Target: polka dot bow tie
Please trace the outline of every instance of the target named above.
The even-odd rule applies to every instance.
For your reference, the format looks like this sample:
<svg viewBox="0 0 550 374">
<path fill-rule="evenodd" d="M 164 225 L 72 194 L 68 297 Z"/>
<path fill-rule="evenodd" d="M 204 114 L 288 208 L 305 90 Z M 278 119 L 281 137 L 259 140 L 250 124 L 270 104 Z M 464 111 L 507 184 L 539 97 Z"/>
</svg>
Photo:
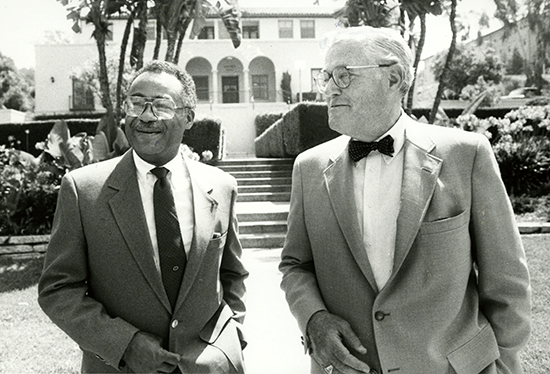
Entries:
<svg viewBox="0 0 550 374">
<path fill-rule="evenodd" d="M 370 142 L 370 143 L 354 140 L 350 140 L 348 148 L 349 154 L 351 159 L 356 162 L 367 156 L 371 151 L 376 150 L 383 154 L 393 157 L 394 150 L 393 145 L 394 140 L 389 134 L 378 142 Z"/>
</svg>

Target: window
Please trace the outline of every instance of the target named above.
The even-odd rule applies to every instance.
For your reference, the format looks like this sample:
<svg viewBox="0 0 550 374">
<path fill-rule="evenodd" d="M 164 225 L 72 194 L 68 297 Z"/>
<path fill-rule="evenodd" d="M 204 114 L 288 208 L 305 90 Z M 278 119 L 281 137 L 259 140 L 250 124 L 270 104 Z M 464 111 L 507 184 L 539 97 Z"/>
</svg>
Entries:
<svg viewBox="0 0 550 374">
<path fill-rule="evenodd" d="M 89 87 L 82 81 L 75 78 L 71 81 L 73 82 L 72 110 L 94 110 L 94 98 L 93 93 Z"/>
<path fill-rule="evenodd" d="M 147 40 L 156 40 L 156 21 L 154 20 L 149 20 L 146 27 L 147 36 Z M 163 32 L 162 39 L 166 40 L 167 39 L 167 35 L 165 31 L 163 29 Z"/>
<path fill-rule="evenodd" d="M 322 69 L 320 68 L 312 68 L 311 71 L 311 92 L 317 92 L 317 85 L 315 79 L 321 72 Z"/>
<path fill-rule="evenodd" d="M 209 89 L 209 81 L 208 76 L 195 76 L 191 77 L 193 78 L 196 88 L 197 99 L 200 101 L 208 101 L 210 100 Z"/>
<path fill-rule="evenodd" d="M 198 39 L 212 39 L 216 38 L 213 36 L 215 35 L 214 26 L 212 25 L 210 26 L 204 26 L 201 30 L 198 36 Z"/>
<path fill-rule="evenodd" d="M 268 87 L 268 75 L 252 75 L 253 96 L 255 100 L 269 100 Z"/>
<path fill-rule="evenodd" d="M 246 39 L 259 39 L 259 22 L 253 22 L 249 21 L 247 22 L 243 22 L 242 30 L 243 38 Z"/>
<path fill-rule="evenodd" d="M 112 23 L 108 25 L 108 30 L 106 34 L 105 40 L 108 41 L 113 41 L 113 27 Z"/>
<path fill-rule="evenodd" d="M 301 34 L 301 38 L 304 39 L 311 38 L 315 38 L 315 21 L 313 20 L 301 20 L 300 22 Z"/>
<path fill-rule="evenodd" d="M 279 38 L 293 38 L 293 21 L 291 20 L 279 20 Z"/>
<path fill-rule="evenodd" d="M 218 33 L 219 39 L 230 39 L 230 37 L 229 33 L 226 28 L 222 20 L 218 21 Z"/>
</svg>

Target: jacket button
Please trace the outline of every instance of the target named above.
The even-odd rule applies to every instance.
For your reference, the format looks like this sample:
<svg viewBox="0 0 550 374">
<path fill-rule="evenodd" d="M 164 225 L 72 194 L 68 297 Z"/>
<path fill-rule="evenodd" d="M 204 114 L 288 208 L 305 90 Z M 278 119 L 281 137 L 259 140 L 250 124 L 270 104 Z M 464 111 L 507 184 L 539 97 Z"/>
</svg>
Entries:
<svg viewBox="0 0 550 374">
<path fill-rule="evenodd" d="M 173 320 L 171 324 L 172 329 L 173 328 L 176 328 L 178 326 L 179 322 L 178 320 Z"/>
<path fill-rule="evenodd" d="M 386 314 L 385 314 L 381 311 L 377 311 L 375 314 L 375 318 L 377 321 L 381 321 L 385 319 Z"/>
</svg>

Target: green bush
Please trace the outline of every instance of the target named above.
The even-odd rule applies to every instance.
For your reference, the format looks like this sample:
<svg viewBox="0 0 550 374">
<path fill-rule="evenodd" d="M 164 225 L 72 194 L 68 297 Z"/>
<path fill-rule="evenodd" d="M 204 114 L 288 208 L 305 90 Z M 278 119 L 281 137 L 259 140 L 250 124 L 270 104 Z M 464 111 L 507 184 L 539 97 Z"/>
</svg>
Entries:
<svg viewBox="0 0 550 374">
<path fill-rule="evenodd" d="M 35 162 L 31 157 L 25 157 L 24 153 L 19 151 L 0 146 L 0 164 L 2 168 L 0 172 L 0 235 L 16 235 L 49 234 L 51 229 L 62 173 L 50 162 Z"/>
<path fill-rule="evenodd" d="M 294 157 L 306 150 L 340 135 L 328 127 L 328 117 L 326 104 L 322 103 L 301 103 L 285 114 L 282 119 L 274 124 L 255 140 L 256 152 L 256 156 L 261 157 Z"/>
<path fill-rule="evenodd" d="M 264 133 L 267 128 L 268 128 L 283 116 L 283 113 L 266 113 L 268 114 L 263 114 L 257 115 L 255 119 L 255 123 L 256 135 L 257 137 Z"/>
<path fill-rule="evenodd" d="M 220 121 L 211 119 L 203 119 L 195 121 L 192 127 L 184 133 L 183 143 L 187 145 L 190 149 L 198 155 L 201 161 L 213 163 L 223 158 L 224 148 L 224 133 Z"/>
<path fill-rule="evenodd" d="M 0 127 L 0 145 L 10 146 L 13 145 L 16 149 L 20 149 L 26 151 L 34 156 L 38 156 L 42 150 L 34 148 L 36 144 L 44 141 L 47 137 L 57 120 L 34 121 L 22 123 L 4 124 Z M 69 129 L 72 134 L 85 133 L 89 135 L 95 135 L 100 119 L 67 119 L 65 121 Z"/>
</svg>

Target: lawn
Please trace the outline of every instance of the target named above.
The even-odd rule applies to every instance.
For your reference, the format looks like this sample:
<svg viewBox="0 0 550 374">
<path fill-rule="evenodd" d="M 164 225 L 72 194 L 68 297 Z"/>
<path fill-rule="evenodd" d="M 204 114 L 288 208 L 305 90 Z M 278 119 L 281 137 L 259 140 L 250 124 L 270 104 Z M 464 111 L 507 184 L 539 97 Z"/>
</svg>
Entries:
<svg viewBox="0 0 550 374">
<path fill-rule="evenodd" d="M 42 263 L 42 259 L 22 260 L 0 259 L 0 373 L 79 373 L 80 353 L 78 346 L 48 320 L 41 311 L 36 301 L 37 292 L 36 286 Z M 550 323 L 550 235 L 528 235 L 523 237 L 532 279 L 533 297 L 533 329 L 531 339 L 522 356 L 526 374 L 544 374 L 550 372 L 550 341 L 549 337 Z M 274 291 L 278 291 L 278 281 L 265 285 Z M 265 320 L 275 321 L 279 316 L 265 316 Z M 289 335 L 288 340 L 296 337 Z M 273 352 L 275 358 L 278 352 Z"/>
</svg>

